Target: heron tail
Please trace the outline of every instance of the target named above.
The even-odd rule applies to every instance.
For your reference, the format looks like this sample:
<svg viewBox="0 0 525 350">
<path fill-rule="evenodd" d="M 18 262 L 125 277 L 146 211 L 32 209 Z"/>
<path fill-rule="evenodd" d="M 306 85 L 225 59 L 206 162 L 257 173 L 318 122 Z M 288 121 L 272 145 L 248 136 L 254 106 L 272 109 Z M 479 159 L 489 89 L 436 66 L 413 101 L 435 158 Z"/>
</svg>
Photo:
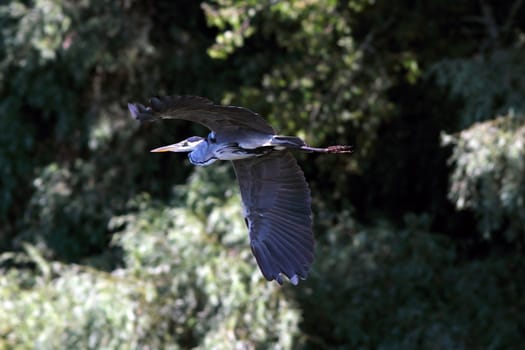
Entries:
<svg viewBox="0 0 525 350">
<path fill-rule="evenodd" d="M 273 146 L 300 149 L 301 147 L 306 146 L 305 142 L 300 138 L 299 137 L 291 136 L 283 136 L 277 135 L 272 137 L 271 144 Z"/>
</svg>

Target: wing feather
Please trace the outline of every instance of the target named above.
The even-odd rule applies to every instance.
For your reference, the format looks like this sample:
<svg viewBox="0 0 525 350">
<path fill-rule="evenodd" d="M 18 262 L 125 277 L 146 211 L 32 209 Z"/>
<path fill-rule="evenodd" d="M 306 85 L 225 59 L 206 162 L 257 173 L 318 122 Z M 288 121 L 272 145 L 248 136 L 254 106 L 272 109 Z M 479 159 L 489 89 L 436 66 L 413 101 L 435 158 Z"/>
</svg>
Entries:
<svg viewBox="0 0 525 350">
<path fill-rule="evenodd" d="M 196 96 L 165 96 L 163 97 L 154 97 L 150 99 L 148 105 L 144 105 L 137 103 L 129 103 L 128 107 L 134 119 L 141 121 L 150 121 L 160 119 L 178 119 L 192 121 L 203 125 L 217 133 L 230 133 L 236 130 L 245 129 L 256 131 L 265 134 L 275 134 L 274 129 L 258 114 L 244 107 L 215 105 L 212 101 L 205 98 Z"/>
<path fill-rule="evenodd" d="M 235 170 L 240 186 L 245 218 L 248 223 L 252 251 L 265 278 L 282 283 L 281 275 L 285 275 L 292 283 L 296 284 L 299 278 L 305 279 L 314 258 L 314 241 L 312 231 L 311 204 L 310 191 L 303 174 L 294 157 L 287 151 L 273 153 L 257 158 L 233 161 Z"/>
<path fill-rule="evenodd" d="M 306 255 L 301 251 L 300 247 L 285 239 L 271 239 L 272 243 L 277 246 L 283 251 L 289 252 L 288 257 L 294 262 L 294 266 L 302 267 L 301 272 L 306 274 L 308 266 L 308 260 L 314 257 Z"/>
</svg>

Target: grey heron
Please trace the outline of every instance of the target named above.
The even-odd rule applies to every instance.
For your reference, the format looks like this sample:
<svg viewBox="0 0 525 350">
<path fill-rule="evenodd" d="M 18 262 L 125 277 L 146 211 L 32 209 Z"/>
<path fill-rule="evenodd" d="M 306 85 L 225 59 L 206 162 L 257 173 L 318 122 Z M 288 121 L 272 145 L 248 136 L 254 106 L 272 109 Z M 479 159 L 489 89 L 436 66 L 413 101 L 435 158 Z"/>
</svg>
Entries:
<svg viewBox="0 0 525 350">
<path fill-rule="evenodd" d="M 314 260 L 314 241 L 312 229 L 312 220 L 310 190 L 303 173 L 289 150 L 325 153 L 352 153 L 351 146 L 332 146 L 325 148 L 310 147 L 299 137 L 277 135 L 272 127 L 258 114 L 242 107 L 217 105 L 205 98 L 194 96 L 166 96 L 150 98 L 148 105 L 129 103 L 128 108 L 134 119 L 141 121 L 151 121 L 161 119 L 180 119 L 199 123 L 211 130 L 207 137 L 192 136 L 180 142 L 154 149 L 150 152 L 188 152 L 189 161 L 196 166 L 207 166 L 218 160 L 228 160 L 232 161 L 240 188 L 244 219 L 249 232 L 251 250 L 263 275 L 269 281 L 275 280 L 279 284 L 283 283 L 283 274 L 292 284 L 297 285 L 300 279 L 305 279 Z"/>
</svg>

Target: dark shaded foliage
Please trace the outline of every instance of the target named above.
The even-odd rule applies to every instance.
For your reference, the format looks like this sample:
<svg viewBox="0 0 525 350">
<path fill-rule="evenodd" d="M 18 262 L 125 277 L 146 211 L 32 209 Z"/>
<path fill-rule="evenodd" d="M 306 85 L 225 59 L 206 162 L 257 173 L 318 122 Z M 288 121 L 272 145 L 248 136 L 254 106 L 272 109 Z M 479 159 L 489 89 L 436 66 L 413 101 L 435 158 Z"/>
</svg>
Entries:
<svg viewBox="0 0 525 350">
<path fill-rule="evenodd" d="M 268 1 L 248 0 L 194 1 L 12 0 L 0 3 L 0 313 L 0 348 L 62 347 L 109 348 L 269 348 L 520 348 L 523 344 L 523 258 L 524 144 L 523 121 L 525 88 L 523 74 L 525 6 L 522 1 L 382 1 L 360 0 Z M 194 171 L 181 155 L 151 155 L 148 150 L 207 130 L 183 121 L 138 125 L 129 117 L 125 104 L 167 94 L 200 94 L 218 103 L 243 105 L 265 116 L 280 133 L 301 136 L 311 145 L 354 144 L 356 152 L 352 157 L 296 155 L 312 190 L 317 250 L 311 277 L 294 289 L 265 283 L 250 255 L 233 172 L 228 164 Z"/>
</svg>

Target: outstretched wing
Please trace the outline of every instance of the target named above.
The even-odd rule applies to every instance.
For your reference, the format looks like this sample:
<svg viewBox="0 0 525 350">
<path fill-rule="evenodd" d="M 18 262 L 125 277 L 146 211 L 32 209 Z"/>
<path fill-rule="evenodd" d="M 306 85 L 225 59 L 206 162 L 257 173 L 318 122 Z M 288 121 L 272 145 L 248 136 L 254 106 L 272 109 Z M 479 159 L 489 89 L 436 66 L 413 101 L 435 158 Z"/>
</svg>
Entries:
<svg viewBox="0 0 525 350">
<path fill-rule="evenodd" d="M 248 109 L 242 107 L 217 105 L 205 98 L 194 96 L 166 96 L 162 97 L 154 97 L 149 100 L 149 104 L 145 106 L 137 103 L 129 103 L 128 107 L 133 117 L 138 120 L 143 121 L 149 121 L 159 119 L 179 119 L 186 120 L 202 124 L 217 133 L 226 132 L 230 132 L 242 129 L 254 130 L 266 134 L 275 134 L 273 128 L 258 114 Z"/>
<path fill-rule="evenodd" d="M 314 258 L 314 242 L 312 230 L 311 204 L 310 191 L 303 174 L 294 157 L 288 151 L 276 152 L 260 157 L 233 161 L 234 167 L 240 187 L 245 218 L 249 231 L 252 251 L 265 278 L 270 281 L 274 279 L 281 285 L 283 281 L 281 275 L 285 274 L 293 284 L 297 284 L 299 279 L 305 279 Z"/>
</svg>

